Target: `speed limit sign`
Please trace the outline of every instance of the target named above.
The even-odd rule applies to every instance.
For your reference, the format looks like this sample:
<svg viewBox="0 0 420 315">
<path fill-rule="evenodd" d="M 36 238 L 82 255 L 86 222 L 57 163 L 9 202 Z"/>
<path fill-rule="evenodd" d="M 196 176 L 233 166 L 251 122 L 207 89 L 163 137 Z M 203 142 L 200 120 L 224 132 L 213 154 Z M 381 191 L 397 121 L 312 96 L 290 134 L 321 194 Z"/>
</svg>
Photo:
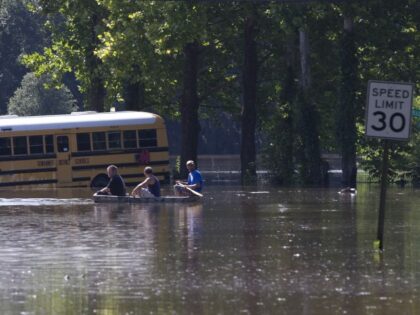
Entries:
<svg viewBox="0 0 420 315">
<path fill-rule="evenodd" d="M 388 139 L 401 140 L 408 140 L 410 135 L 411 116 L 413 95 L 413 84 L 407 83 L 386 82 L 378 81 L 368 81 L 366 116 L 366 136 Z"/>
</svg>

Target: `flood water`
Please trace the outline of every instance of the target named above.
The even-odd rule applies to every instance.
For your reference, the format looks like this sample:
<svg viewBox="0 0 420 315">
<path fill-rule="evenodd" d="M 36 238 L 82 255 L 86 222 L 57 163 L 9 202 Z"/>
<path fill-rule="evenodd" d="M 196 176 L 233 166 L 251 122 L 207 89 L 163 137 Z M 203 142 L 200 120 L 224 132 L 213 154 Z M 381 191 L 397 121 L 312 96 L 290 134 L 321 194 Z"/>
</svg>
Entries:
<svg viewBox="0 0 420 315">
<path fill-rule="evenodd" d="M 338 194 L 336 189 L 294 189 L 228 186 L 206 188 L 204 202 L 192 204 L 129 205 L 93 204 L 88 190 L 58 191 L 35 190 L 25 191 L 0 190 L 0 314 L 290 314 L 420 314 L 420 190 L 390 188 L 388 197 L 383 255 L 373 249 L 377 226 L 378 190 L 376 186 L 365 185 L 353 196 Z"/>
</svg>

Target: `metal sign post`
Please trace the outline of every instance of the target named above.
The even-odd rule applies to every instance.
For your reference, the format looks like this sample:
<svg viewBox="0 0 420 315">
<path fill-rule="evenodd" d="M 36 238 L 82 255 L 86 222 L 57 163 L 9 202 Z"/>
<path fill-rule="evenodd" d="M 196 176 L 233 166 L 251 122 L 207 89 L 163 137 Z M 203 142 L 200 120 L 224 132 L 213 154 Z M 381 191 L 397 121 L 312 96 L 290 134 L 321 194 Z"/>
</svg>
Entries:
<svg viewBox="0 0 420 315">
<path fill-rule="evenodd" d="M 377 238 L 378 244 L 378 248 L 383 251 L 383 237 L 384 233 L 385 211 L 385 205 L 388 180 L 388 162 L 389 140 L 383 140 L 383 150 L 382 163 L 381 176 L 380 197 L 379 210 L 378 219 Z"/>
<path fill-rule="evenodd" d="M 386 82 L 378 81 L 368 81 L 366 116 L 366 136 L 383 139 L 383 151 L 381 175 L 381 185 L 379 209 L 377 239 L 379 249 L 383 251 L 383 242 L 385 215 L 385 207 L 388 176 L 388 155 L 390 140 L 408 141 L 410 134 L 413 92 L 414 85 L 407 83 Z"/>
</svg>

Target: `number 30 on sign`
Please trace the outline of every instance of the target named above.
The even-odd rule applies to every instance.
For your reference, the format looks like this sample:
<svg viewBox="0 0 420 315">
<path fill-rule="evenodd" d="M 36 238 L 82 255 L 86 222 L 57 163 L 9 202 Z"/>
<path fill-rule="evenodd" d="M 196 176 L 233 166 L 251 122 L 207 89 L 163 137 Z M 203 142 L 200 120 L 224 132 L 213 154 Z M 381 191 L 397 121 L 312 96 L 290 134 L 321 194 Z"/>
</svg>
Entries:
<svg viewBox="0 0 420 315">
<path fill-rule="evenodd" d="M 411 116 L 411 112 L 413 96 L 413 84 L 407 83 L 402 83 L 375 81 L 369 81 L 367 95 L 366 120 L 366 136 L 388 139 L 399 140 L 408 140 L 410 135 Z"/>
</svg>

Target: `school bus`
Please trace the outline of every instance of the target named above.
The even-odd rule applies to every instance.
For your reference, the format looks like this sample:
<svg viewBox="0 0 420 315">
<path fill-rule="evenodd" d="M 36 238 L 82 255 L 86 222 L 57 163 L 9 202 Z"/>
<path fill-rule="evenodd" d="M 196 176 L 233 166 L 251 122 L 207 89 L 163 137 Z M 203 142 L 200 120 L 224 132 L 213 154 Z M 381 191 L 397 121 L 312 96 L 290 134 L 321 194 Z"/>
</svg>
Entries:
<svg viewBox="0 0 420 315">
<path fill-rule="evenodd" d="M 22 117 L 10 115 L 0 116 L 0 187 L 34 185 L 44 187 L 105 187 L 109 179 L 106 174 L 106 167 L 111 164 L 118 166 L 120 173 L 127 185 L 134 185 L 144 179 L 143 170 L 145 166 L 152 166 L 155 174 L 161 182 L 169 182 L 169 160 L 167 135 L 164 121 L 160 116 L 145 112 L 122 111 L 105 113 L 89 112 L 75 112 L 63 115 L 33 116 Z"/>
</svg>

